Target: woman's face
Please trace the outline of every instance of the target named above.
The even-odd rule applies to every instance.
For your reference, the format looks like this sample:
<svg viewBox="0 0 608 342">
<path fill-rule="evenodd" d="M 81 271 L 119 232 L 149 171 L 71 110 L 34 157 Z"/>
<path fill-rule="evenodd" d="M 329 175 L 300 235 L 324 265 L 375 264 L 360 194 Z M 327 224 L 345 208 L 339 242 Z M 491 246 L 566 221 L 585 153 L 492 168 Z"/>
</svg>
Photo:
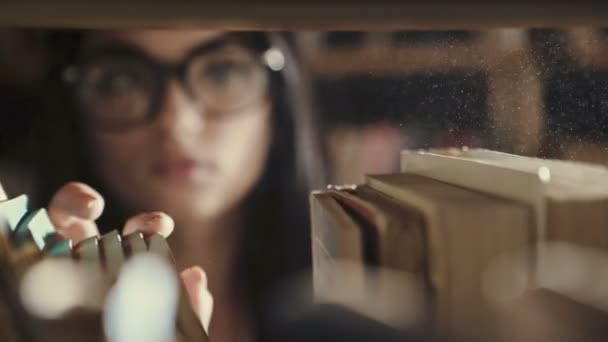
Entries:
<svg viewBox="0 0 608 342">
<path fill-rule="evenodd" d="M 254 73 L 238 63 L 255 61 L 257 57 L 253 52 L 237 45 L 221 44 L 210 49 L 204 47 L 224 36 L 224 32 L 208 31 L 184 31 L 140 30 L 124 32 L 98 33 L 89 39 L 86 46 L 103 52 L 103 47 L 119 45 L 140 53 L 155 62 L 175 64 L 191 60 L 184 77 L 170 77 L 163 91 L 151 97 L 162 99 L 154 109 L 149 103 L 150 96 L 137 96 L 144 92 L 138 89 L 138 83 L 147 84 L 147 76 L 136 63 L 129 62 L 126 76 L 119 73 L 91 67 L 90 78 L 105 79 L 103 94 L 112 94 L 118 97 L 110 101 L 99 95 L 91 101 L 103 116 L 125 118 L 143 108 L 152 108 L 153 120 L 118 131 L 108 131 L 95 124 L 89 124 L 89 133 L 95 152 L 91 157 L 105 184 L 127 205 L 136 210 L 163 210 L 179 221 L 212 220 L 237 207 L 258 181 L 263 172 L 271 141 L 271 107 L 266 82 L 260 81 L 268 75 L 262 67 Z M 256 90 L 240 83 L 240 73 L 248 73 L 247 77 L 255 79 Z M 232 106 L 242 99 L 248 99 L 244 106 Z M 201 47 L 200 57 L 188 58 Z"/>
</svg>

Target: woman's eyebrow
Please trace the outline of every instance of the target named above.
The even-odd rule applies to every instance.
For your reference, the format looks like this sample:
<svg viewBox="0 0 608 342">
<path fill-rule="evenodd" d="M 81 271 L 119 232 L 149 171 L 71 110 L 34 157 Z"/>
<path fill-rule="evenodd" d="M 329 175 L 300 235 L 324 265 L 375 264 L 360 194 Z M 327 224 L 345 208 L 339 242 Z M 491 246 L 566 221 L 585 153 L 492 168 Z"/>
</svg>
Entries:
<svg viewBox="0 0 608 342">
<path fill-rule="evenodd" d="M 188 54 L 189 56 L 202 53 L 211 52 L 219 49 L 225 46 L 231 42 L 231 35 L 228 33 L 221 35 L 199 45 L 193 48 Z"/>
<path fill-rule="evenodd" d="M 154 59 L 144 51 L 144 50 L 129 42 L 118 39 L 108 39 L 92 43 L 85 47 L 80 57 L 84 60 L 107 55 L 115 55 L 140 57 L 148 59 Z M 192 48 L 187 56 L 210 52 L 220 49 L 228 44 L 232 41 L 230 33 L 226 33 L 212 39 Z"/>
<path fill-rule="evenodd" d="M 110 55 L 128 56 L 150 58 L 143 50 L 136 47 L 131 44 L 125 42 L 120 40 L 108 40 L 101 43 L 93 44 L 84 48 L 81 54 L 81 59 L 87 60 L 88 59 Z"/>
</svg>

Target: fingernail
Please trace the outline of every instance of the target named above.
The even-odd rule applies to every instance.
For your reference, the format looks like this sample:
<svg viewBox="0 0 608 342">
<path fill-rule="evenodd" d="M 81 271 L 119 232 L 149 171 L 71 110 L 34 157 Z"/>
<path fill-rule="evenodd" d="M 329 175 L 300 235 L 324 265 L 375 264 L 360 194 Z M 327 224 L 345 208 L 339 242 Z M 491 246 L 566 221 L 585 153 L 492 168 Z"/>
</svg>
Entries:
<svg viewBox="0 0 608 342">
<path fill-rule="evenodd" d="M 96 198 L 92 196 L 87 194 L 83 194 L 82 196 L 83 198 L 83 202 L 86 203 L 86 207 L 90 209 L 95 205 L 96 199 Z"/>
<path fill-rule="evenodd" d="M 89 194 L 81 192 L 68 197 L 64 201 L 60 201 L 59 205 L 62 209 L 75 215 L 81 218 L 89 218 L 93 215 L 92 211 L 95 205 L 97 198 Z"/>
<path fill-rule="evenodd" d="M 194 267 L 191 267 L 186 270 L 187 274 L 187 277 L 196 282 L 202 287 L 205 288 L 207 287 L 207 278 L 206 274 L 201 268 L 197 266 L 192 266 Z"/>
<path fill-rule="evenodd" d="M 147 213 L 144 219 L 144 225 L 149 226 L 151 226 L 157 224 L 162 218 L 162 214 L 158 213 L 149 213 L 148 215 Z"/>
<path fill-rule="evenodd" d="M 89 218 L 93 215 L 92 211 L 95 206 L 97 199 L 97 198 L 91 195 L 84 193 L 78 195 L 78 201 L 80 201 L 80 206 L 76 206 L 80 209 L 78 211 L 78 215 L 82 215 L 81 217 L 85 218 Z"/>
</svg>

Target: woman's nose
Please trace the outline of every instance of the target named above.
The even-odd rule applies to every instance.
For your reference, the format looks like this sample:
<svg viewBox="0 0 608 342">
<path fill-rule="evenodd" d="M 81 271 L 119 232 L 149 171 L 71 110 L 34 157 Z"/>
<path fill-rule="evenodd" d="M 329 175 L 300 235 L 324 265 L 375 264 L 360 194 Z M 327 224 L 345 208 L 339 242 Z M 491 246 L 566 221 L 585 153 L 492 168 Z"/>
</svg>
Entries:
<svg viewBox="0 0 608 342">
<path fill-rule="evenodd" d="M 205 126 L 204 114 L 200 112 L 205 109 L 197 106 L 194 100 L 189 97 L 185 89 L 175 80 L 171 80 L 168 84 L 166 92 L 164 95 L 164 100 L 159 111 L 157 122 L 162 134 L 178 137 L 183 137 L 200 132 Z"/>
</svg>

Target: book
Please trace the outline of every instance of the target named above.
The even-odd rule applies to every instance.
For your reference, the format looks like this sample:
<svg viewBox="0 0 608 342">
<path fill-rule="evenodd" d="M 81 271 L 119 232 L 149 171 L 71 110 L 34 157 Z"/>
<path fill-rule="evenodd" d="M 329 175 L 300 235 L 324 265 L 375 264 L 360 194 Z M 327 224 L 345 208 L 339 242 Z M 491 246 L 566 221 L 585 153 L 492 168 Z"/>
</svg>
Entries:
<svg viewBox="0 0 608 342">
<path fill-rule="evenodd" d="M 358 311 L 386 324 L 399 329 L 418 324 L 424 315 L 421 311 L 424 306 L 415 303 L 426 301 L 426 297 L 420 290 L 427 280 L 425 269 L 425 253 L 421 250 L 423 237 L 420 222 L 414 213 L 389 211 L 398 207 L 387 198 L 378 201 L 387 208 L 387 215 L 377 204 L 358 197 L 357 193 L 361 192 L 367 197 L 369 189 L 332 189 L 326 192 L 314 192 L 311 196 L 311 209 L 313 213 L 312 228 L 313 254 L 313 278 L 317 303 L 346 305 L 352 310 Z M 403 246 L 411 246 L 410 250 L 404 251 Z M 370 290 L 374 291 L 375 296 L 370 296 Z M 396 296 L 404 301 L 395 300 Z"/>
<path fill-rule="evenodd" d="M 364 227 L 359 226 L 328 193 L 320 192 L 313 192 L 310 196 L 311 215 L 314 219 L 311 224 L 313 259 L 313 287 L 318 297 L 330 293 L 338 292 L 342 288 L 356 285 L 363 286 L 364 276 L 361 269 L 353 273 L 360 273 L 349 280 L 349 284 L 345 284 L 339 279 L 335 279 L 338 265 L 345 262 L 357 266 L 364 264 L 367 256 L 373 253 L 373 246 L 368 246 L 367 252 L 363 243 Z"/>
<path fill-rule="evenodd" d="M 535 209 L 536 241 L 565 241 L 595 248 L 604 249 L 608 248 L 608 232 L 603 228 L 608 219 L 608 169 L 601 166 L 582 163 L 526 157 L 480 149 L 469 149 L 459 150 L 452 149 L 427 152 L 421 151 L 404 151 L 401 156 L 401 171 L 421 175 L 471 189 L 527 203 Z"/>
<path fill-rule="evenodd" d="M 120 274 L 122 266 L 132 256 L 139 253 L 156 253 L 167 259 L 174 266 L 174 262 L 171 251 L 164 237 L 157 234 L 145 237 L 139 232 L 123 237 L 115 231 L 99 236 L 88 238 L 73 246 L 70 240 L 60 239 L 45 209 L 31 208 L 26 194 L 12 199 L 0 202 L 0 280 L 3 286 L 3 295 L 10 293 L 10 306 L 0 308 L 0 313 L 8 312 L 18 318 L 10 320 L 11 324 L 0 321 L 0 334 L 8 336 L 20 331 L 30 331 L 37 335 L 42 335 L 36 328 L 44 330 L 50 329 L 46 337 L 52 339 L 71 340 L 71 336 L 84 337 L 69 330 L 63 331 L 64 320 L 45 320 L 28 315 L 19 301 L 17 286 L 24 273 L 37 262 L 45 258 L 68 258 L 83 263 L 87 263 L 87 267 L 98 267 L 110 281 L 116 281 Z M 184 285 L 180 289 L 178 311 L 176 319 L 177 334 L 185 341 L 207 341 L 208 338 L 202 324 L 192 309 Z M 93 328 L 95 319 L 89 312 L 81 312 L 66 319 L 75 322 L 87 322 Z M 92 328 L 87 332 L 98 335 L 99 331 Z M 8 301 L 0 301 L 1 306 Z"/>
<path fill-rule="evenodd" d="M 367 183 L 370 187 L 418 210 L 424 218 L 428 240 L 428 254 L 431 289 L 435 294 L 435 299 L 439 324 L 449 330 L 466 332 L 478 330 L 479 326 L 491 324 L 492 310 L 483 296 L 483 276 L 485 262 L 504 253 L 519 250 L 530 244 L 531 240 L 530 210 L 527 206 L 520 203 L 465 190 L 455 186 L 419 176 L 407 174 L 392 174 L 394 175 L 368 176 Z"/>
<path fill-rule="evenodd" d="M 314 268 L 313 273 L 315 284 L 339 281 L 328 266 L 345 257 L 359 262 L 360 283 L 371 283 L 379 270 L 394 270 L 415 275 L 424 286 L 425 321 L 440 330 L 475 339 L 488 340 L 498 337 L 504 308 L 496 303 L 496 297 L 508 292 L 520 295 L 543 284 L 543 261 L 549 254 L 543 252 L 547 243 L 560 242 L 601 251 L 608 247 L 608 231 L 604 228 L 608 222 L 608 169 L 601 166 L 567 161 L 540 159 L 478 149 L 440 149 L 425 151 L 403 151 L 401 157 L 401 172 L 396 174 L 367 175 L 363 184 L 333 187 L 313 193 L 311 205 Z M 521 274 L 497 284 L 492 271 L 497 262 L 518 258 Z M 378 318 L 376 310 L 361 310 L 359 303 L 346 303 L 371 317 Z M 393 300 L 407 307 L 412 299 L 404 295 L 394 295 Z M 383 288 L 368 288 L 368 296 L 382 298 Z M 326 288 L 347 286 L 343 280 L 341 284 L 325 284 Z M 518 289 L 505 288 L 516 283 Z M 505 287 L 503 294 L 496 285 Z"/>
</svg>

